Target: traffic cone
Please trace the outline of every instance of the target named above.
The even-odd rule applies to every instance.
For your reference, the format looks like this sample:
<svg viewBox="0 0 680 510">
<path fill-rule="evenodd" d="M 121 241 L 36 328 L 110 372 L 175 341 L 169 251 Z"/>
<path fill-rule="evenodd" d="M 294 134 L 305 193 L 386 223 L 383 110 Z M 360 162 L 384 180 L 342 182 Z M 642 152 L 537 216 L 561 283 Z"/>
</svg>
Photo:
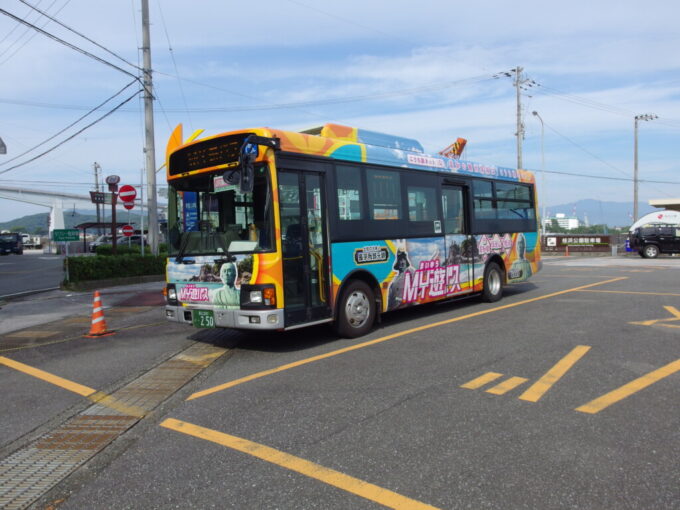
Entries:
<svg viewBox="0 0 680 510">
<path fill-rule="evenodd" d="M 107 330 L 107 327 L 103 312 L 103 308 L 101 302 L 101 297 L 99 291 L 95 291 L 93 304 L 93 308 L 91 328 L 88 334 L 82 336 L 89 338 L 96 338 L 115 334 L 115 332 Z"/>
</svg>

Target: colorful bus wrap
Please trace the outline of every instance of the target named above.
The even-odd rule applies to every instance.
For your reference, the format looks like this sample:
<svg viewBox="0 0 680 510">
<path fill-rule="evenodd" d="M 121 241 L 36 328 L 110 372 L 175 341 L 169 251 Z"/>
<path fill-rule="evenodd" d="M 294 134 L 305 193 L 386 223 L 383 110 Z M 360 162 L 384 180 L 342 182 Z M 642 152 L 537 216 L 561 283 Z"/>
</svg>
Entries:
<svg viewBox="0 0 680 510">
<path fill-rule="evenodd" d="M 358 336 L 369 332 L 378 314 L 413 305 L 474 294 L 489 302 L 500 299 L 504 285 L 527 280 L 541 268 L 534 176 L 530 172 L 428 155 L 416 140 L 332 124 L 300 133 L 263 128 L 238 131 L 182 143 L 181 125 L 173 134 L 166 150 L 169 191 L 168 220 L 167 319 L 203 327 L 284 330 L 331 321 L 342 336 Z"/>
</svg>

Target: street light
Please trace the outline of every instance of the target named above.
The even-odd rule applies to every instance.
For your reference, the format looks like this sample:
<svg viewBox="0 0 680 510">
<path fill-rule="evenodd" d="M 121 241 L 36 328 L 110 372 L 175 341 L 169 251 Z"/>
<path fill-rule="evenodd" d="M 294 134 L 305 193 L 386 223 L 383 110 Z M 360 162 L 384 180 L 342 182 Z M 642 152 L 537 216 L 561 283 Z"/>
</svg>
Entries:
<svg viewBox="0 0 680 510">
<path fill-rule="evenodd" d="M 634 201 L 633 224 L 638 220 L 638 121 L 650 121 L 658 118 L 658 116 L 654 114 L 644 114 L 642 115 L 636 115 L 634 118 L 634 190 Z"/>
<path fill-rule="evenodd" d="M 543 120 L 537 111 L 533 111 L 532 114 L 540 120 L 541 124 L 541 184 L 543 200 L 543 210 L 541 219 L 542 227 L 542 232 L 545 233 L 546 207 L 546 199 L 545 176 L 545 169 L 544 146 L 544 124 Z"/>
</svg>

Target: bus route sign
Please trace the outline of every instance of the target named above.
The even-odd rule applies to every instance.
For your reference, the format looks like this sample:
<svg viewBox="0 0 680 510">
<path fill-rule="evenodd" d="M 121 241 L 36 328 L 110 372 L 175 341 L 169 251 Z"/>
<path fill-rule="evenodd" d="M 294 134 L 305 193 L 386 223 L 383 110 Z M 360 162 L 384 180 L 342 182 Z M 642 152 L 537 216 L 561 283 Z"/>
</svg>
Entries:
<svg viewBox="0 0 680 510">
<path fill-rule="evenodd" d="M 56 242 L 62 242 L 79 241 L 79 229 L 54 229 L 52 232 L 52 240 Z"/>
</svg>

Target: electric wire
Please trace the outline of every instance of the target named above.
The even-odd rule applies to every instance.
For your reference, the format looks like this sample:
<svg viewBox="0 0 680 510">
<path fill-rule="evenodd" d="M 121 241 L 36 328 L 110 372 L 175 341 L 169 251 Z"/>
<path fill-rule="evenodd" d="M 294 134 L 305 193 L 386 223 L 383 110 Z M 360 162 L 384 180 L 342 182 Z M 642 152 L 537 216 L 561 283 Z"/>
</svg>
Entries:
<svg viewBox="0 0 680 510">
<path fill-rule="evenodd" d="M 136 65 L 130 62 L 121 56 L 112 51 L 88 37 L 63 23 L 34 6 L 29 3 L 25 0 L 19 0 L 19 1 L 55 23 L 77 35 L 125 63 L 138 70 L 141 71 L 142 69 Z"/>
<path fill-rule="evenodd" d="M 117 92 L 95 107 L 91 109 L 86 113 L 67 126 L 48 138 L 33 147 L 14 157 L 6 161 L 0 162 L 0 167 L 8 164 L 35 150 L 65 132 L 96 111 L 100 109 L 106 104 L 118 96 L 128 88 L 134 84 L 137 80 L 133 80 Z"/>
<path fill-rule="evenodd" d="M 136 97 L 142 90 L 137 90 L 130 96 L 115 107 L 89 124 L 85 126 L 75 133 L 49 149 L 39 154 L 28 160 L 13 166 L 7 169 L 0 171 L 0 175 L 8 172 L 12 170 L 26 165 L 46 155 L 74 138 L 83 132 L 109 116 L 119 109 L 121 107 Z"/>
<path fill-rule="evenodd" d="M 83 49 L 56 36 L 46 31 L 41 28 L 22 19 L 9 12 L 4 9 L 0 8 L 0 13 L 33 29 L 51 39 L 99 62 L 131 77 L 141 82 L 139 77 L 116 65 Z"/>
<path fill-rule="evenodd" d="M 0 54 L 0 57 L 5 55 L 7 52 L 11 51 L 14 46 L 20 45 L 0 63 L 0 65 L 4 64 L 10 60 L 34 38 L 38 34 L 34 32 L 30 35 L 21 43 L 22 39 L 32 30 L 28 27 L 26 27 L 25 31 Z M 55 14 L 59 14 L 70 2 L 70 0 L 66 0 L 64 4 L 57 10 Z M 48 7 L 49 10 L 58 0 L 54 0 Z M 43 28 L 48 25 L 50 21 L 45 21 L 42 25 Z M 20 27 L 22 23 L 17 23 L 16 27 Z"/>
<path fill-rule="evenodd" d="M 168 48 L 176 75 L 181 97 L 186 111 L 190 126 L 193 130 L 193 124 L 190 113 L 188 109 L 188 105 L 182 82 L 179 76 L 179 72 L 167 27 L 160 0 L 157 0 L 157 4 L 161 20 L 168 45 Z"/>
</svg>

